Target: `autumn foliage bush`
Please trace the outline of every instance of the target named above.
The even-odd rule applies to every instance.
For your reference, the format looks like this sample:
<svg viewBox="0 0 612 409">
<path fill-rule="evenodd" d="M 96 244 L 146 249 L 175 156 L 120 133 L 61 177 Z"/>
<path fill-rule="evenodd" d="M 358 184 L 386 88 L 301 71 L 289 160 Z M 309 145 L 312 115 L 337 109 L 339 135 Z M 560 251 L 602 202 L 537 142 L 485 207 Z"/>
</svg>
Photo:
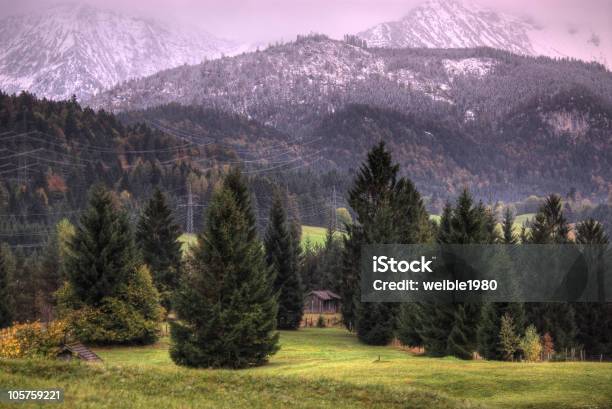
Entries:
<svg viewBox="0 0 612 409">
<path fill-rule="evenodd" d="M 58 352 L 60 347 L 64 340 L 67 330 L 66 322 L 62 320 L 58 320 L 45 324 L 38 322 L 18 324 L 0 330 L 0 358 L 29 358 L 38 357 L 40 358 L 55 357 Z"/>
</svg>

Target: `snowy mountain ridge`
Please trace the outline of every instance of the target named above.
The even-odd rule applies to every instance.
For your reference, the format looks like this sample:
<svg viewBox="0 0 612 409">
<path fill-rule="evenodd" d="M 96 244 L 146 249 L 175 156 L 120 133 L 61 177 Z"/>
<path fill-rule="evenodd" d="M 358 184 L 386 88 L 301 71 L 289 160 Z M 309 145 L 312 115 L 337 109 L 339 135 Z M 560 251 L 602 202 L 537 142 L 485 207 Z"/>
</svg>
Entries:
<svg viewBox="0 0 612 409">
<path fill-rule="evenodd" d="M 530 18 L 494 11 L 469 0 L 427 0 L 411 10 L 400 20 L 378 24 L 357 34 L 372 47 L 396 48 L 411 47 L 436 48 L 469 48 L 486 46 L 524 55 L 543 55 L 553 57 L 571 57 L 608 64 L 612 53 L 612 44 L 590 29 L 579 30 L 575 27 L 560 26 L 556 27 L 543 25 Z"/>
<path fill-rule="evenodd" d="M 0 89 L 9 93 L 27 90 L 40 96 L 55 99 L 64 99 L 76 94 L 80 99 L 94 95 L 102 90 L 127 80 L 146 76 L 162 70 L 186 64 L 197 64 L 204 60 L 241 51 L 237 43 L 217 38 L 206 32 L 150 19 L 129 16 L 84 5 L 60 4 L 38 12 L 6 18 L 0 21 Z"/>
</svg>

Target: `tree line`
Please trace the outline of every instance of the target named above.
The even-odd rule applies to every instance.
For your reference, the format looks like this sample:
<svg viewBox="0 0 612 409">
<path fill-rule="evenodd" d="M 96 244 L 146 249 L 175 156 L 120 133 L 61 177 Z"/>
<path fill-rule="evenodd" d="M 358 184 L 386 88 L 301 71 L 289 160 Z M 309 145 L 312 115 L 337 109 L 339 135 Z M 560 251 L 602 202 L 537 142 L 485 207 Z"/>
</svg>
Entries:
<svg viewBox="0 0 612 409">
<path fill-rule="evenodd" d="M 578 224 L 573 240 L 559 196 L 552 195 L 542 204 L 529 229 L 514 232 L 512 211 L 506 210 L 500 234 L 493 212 L 464 190 L 454 203 L 447 203 L 439 223 L 431 222 L 419 192 L 408 178 L 403 177 L 383 142 L 371 149 L 355 177 L 346 197 L 354 219 L 344 225 L 346 233 L 341 240 L 330 225 L 324 247 L 316 250 L 301 245 L 300 226 L 288 216 L 288 199 L 276 187 L 265 233 L 260 234 L 247 180 L 237 167 L 229 171 L 215 189 L 196 242 L 183 257 L 179 241 L 180 231 L 164 194 L 158 190 L 149 198 L 134 226 L 117 194 L 99 185 L 91 189 L 88 205 L 76 226 L 63 220 L 54 231 L 42 256 L 35 258 L 13 253 L 5 244 L 0 252 L 0 324 L 44 318 L 65 320 L 74 338 L 93 344 L 148 344 L 158 340 L 160 320 L 167 319 L 171 322 L 171 357 L 177 364 L 200 367 L 245 367 L 262 364 L 279 349 L 277 329 L 298 329 L 302 320 L 305 289 L 327 288 L 341 292 L 343 322 L 364 344 L 385 345 L 396 337 L 405 345 L 422 347 L 431 356 L 453 355 L 468 360 L 476 351 L 486 359 L 512 359 L 582 348 L 590 354 L 609 354 L 612 323 L 609 303 L 463 303 L 441 304 L 413 303 L 361 303 L 359 289 L 360 251 L 364 244 L 413 243 L 503 243 L 514 246 L 523 243 L 609 243 L 601 224 L 591 219 Z"/>
<path fill-rule="evenodd" d="M 574 240 L 570 239 L 570 229 L 563 213 L 561 198 L 556 195 L 550 195 L 540 207 L 529 229 L 524 227 L 519 234 L 514 229 L 514 215 L 507 208 L 501 224 L 501 234 L 496 228 L 497 222 L 492 211 L 481 203 L 476 203 L 468 191 L 464 190 L 454 203 L 446 203 L 439 225 L 429 222 L 421 197 L 409 180 L 399 176 L 399 166 L 393 163 L 391 155 L 382 142 L 370 151 L 366 162 L 362 166 L 349 193 L 349 202 L 356 216 L 356 222 L 349 227 L 345 243 L 341 293 L 343 298 L 342 311 L 345 325 L 356 332 L 359 339 L 368 344 L 385 345 L 397 336 L 404 345 L 423 347 L 430 356 L 451 355 L 466 359 L 472 358 L 475 352 L 488 359 L 509 359 L 537 355 L 539 345 L 545 345 L 548 353 L 582 349 L 593 355 L 612 353 L 612 313 L 610 304 L 602 303 L 435 303 L 361 303 L 360 298 L 359 276 L 361 247 L 366 244 L 411 243 L 473 244 L 501 243 L 511 245 L 523 243 L 546 244 L 555 243 L 608 244 L 609 240 L 599 222 L 589 219 L 577 225 Z M 547 342 L 540 343 L 540 334 Z"/>
</svg>

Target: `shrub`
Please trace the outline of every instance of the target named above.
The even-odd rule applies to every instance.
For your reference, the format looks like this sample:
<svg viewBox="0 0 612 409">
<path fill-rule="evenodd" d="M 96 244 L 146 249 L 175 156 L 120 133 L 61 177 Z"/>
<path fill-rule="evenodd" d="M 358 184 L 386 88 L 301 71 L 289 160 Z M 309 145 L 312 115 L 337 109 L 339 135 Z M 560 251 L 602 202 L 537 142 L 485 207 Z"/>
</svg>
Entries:
<svg viewBox="0 0 612 409">
<path fill-rule="evenodd" d="M 316 324 L 318 328 L 324 328 L 326 327 L 325 322 L 325 320 L 323 316 L 321 315 L 319 315 L 317 322 L 317 324 Z"/>
<path fill-rule="evenodd" d="M 543 335 L 541 342 L 543 350 L 543 354 L 545 358 L 545 359 L 550 360 L 554 354 L 555 353 L 553 340 L 551 335 L 547 332 Z"/>
<path fill-rule="evenodd" d="M 520 348 L 524 354 L 525 360 L 531 362 L 540 360 L 540 355 L 542 350 L 542 346 L 540 342 L 540 338 L 535 326 L 531 325 L 526 329 L 525 334 L 521 340 L 520 344 Z"/>
<path fill-rule="evenodd" d="M 106 297 L 101 300 L 100 305 L 95 307 L 83 304 L 74 298 L 74 293 L 70 284 L 66 284 L 58 294 L 60 306 L 60 313 L 65 317 L 73 336 L 80 341 L 95 344 L 149 344 L 154 342 L 158 339 L 159 323 L 163 312 L 158 302 L 159 299 L 146 266 L 141 266 L 135 272 L 126 285 L 119 290 L 116 297 Z"/>
<path fill-rule="evenodd" d="M 65 321 L 57 320 L 44 325 L 37 321 L 32 323 L 16 324 L 10 327 L 0 330 L 0 358 L 12 358 L 55 357 L 59 351 L 59 348 L 64 340 L 67 330 L 67 325 Z"/>
</svg>

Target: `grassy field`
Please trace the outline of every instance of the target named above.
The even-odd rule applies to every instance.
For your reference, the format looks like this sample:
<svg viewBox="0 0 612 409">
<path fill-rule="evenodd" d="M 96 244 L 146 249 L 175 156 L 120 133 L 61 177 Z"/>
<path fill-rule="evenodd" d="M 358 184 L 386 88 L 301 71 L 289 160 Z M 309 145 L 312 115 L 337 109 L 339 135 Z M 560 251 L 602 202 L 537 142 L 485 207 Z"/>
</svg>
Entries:
<svg viewBox="0 0 612 409">
<path fill-rule="evenodd" d="M 184 369 L 176 366 L 169 360 L 167 339 L 152 347 L 131 347 L 96 350 L 104 360 L 103 364 L 89 366 L 51 362 L 0 361 L 0 386 L 25 388 L 62 387 L 66 392 L 65 408 L 147 408 L 151 407 L 182 408 L 292 407 L 301 408 L 488 408 L 612 408 L 612 363 L 541 363 L 537 364 L 463 361 L 452 358 L 435 359 L 415 356 L 393 347 L 370 347 L 359 344 L 354 336 L 341 329 L 331 328 L 322 329 L 310 328 L 298 331 L 281 333 L 281 349 L 266 366 L 241 371 Z"/>
<path fill-rule="evenodd" d="M 326 235 L 327 229 L 324 227 L 302 225 L 302 245 L 308 242 L 312 245 L 323 246 L 325 242 Z M 182 243 L 182 247 L 183 251 L 186 251 L 190 245 L 194 245 L 196 243 L 197 239 L 196 235 L 184 233 L 179 237 L 179 241 Z"/>
<path fill-rule="evenodd" d="M 326 237 L 327 229 L 323 227 L 302 225 L 302 245 L 308 242 L 312 245 L 319 246 L 323 246 L 325 242 Z"/>
<path fill-rule="evenodd" d="M 194 234 L 184 233 L 179 237 L 179 241 L 181 242 L 182 251 L 185 252 L 189 249 L 189 247 L 196 244 L 197 242 L 197 236 Z"/>
</svg>

